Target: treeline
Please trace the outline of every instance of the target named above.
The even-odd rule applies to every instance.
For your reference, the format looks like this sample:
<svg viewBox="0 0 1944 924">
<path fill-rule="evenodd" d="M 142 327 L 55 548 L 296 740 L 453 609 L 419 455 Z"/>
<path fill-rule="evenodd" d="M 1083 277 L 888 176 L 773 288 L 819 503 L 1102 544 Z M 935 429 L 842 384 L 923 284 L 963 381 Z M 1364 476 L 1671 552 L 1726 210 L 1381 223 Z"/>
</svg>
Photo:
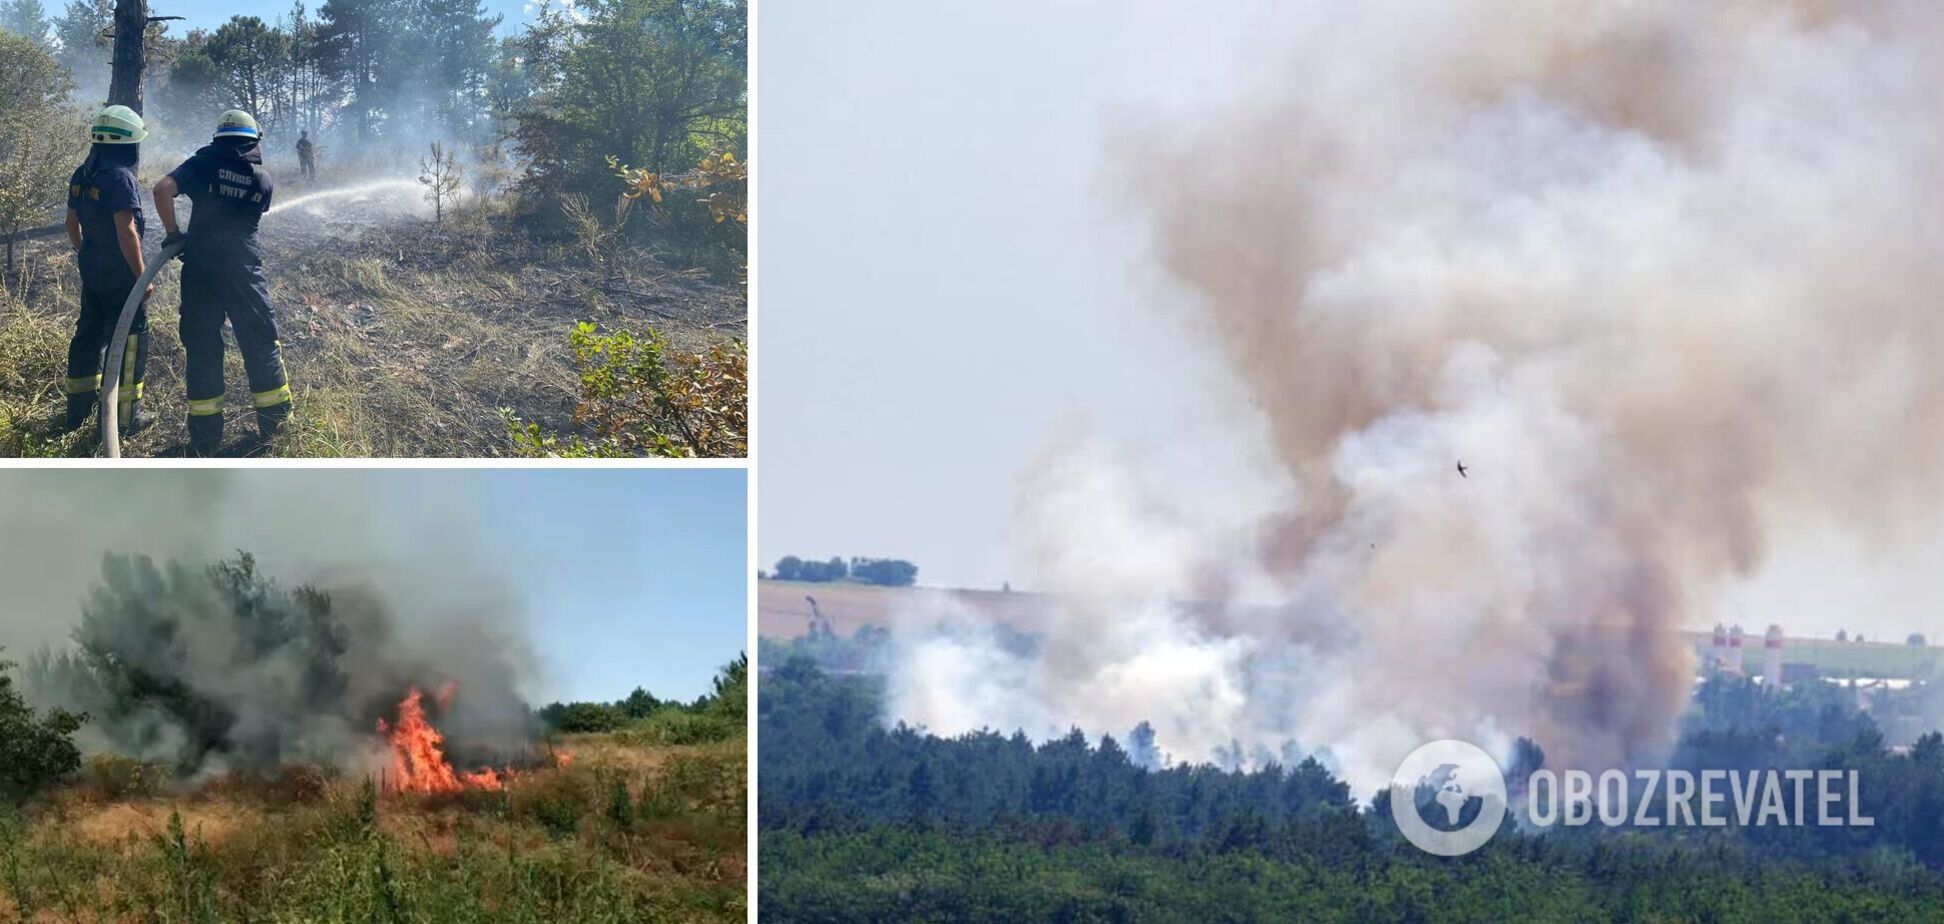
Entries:
<svg viewBox="0 0 1944 924">
<path fill-rule="evenodd" d="M 740 223 L 708 221 L 709 210 L 730 201 L 708 187 L 717 178 L 705 169 L 697 182 L 664 184 L 662 178 L 688 174 L 719 154 L 739 165 L 747 156 L 747 0 L 581 0 L 566 7 L 542 1 L 524 28 L 510 35 L 479 0 L 326 0 L 314 8 L 299 0 L 275 20 L 238 15 L 214 30 L 195 29 L 178 38 L 157 23 L 148 35 L 152 132 L 166 146 L 191 147 L 224 108 L 251 110 L 264 129 L 266 149 L 286 152 L 303 129 L 322 141 L 325 162 L 409 166 L 433 139 L 462 147 L 468 161 L 512 155 L 527 210 L 558 218 L 561 204 L 577 194 L 599 203 L 596 214 L 614 213 L 622 192 L 644 177 L 663 186 L 685 207 L 699 201 L 704 220 L 674 223 L 678 231 L 739 248 Z M 99 105 L 107 83 L 113 0 L 74 0 L 50 19 L 34 0 L 0 0 L 0 22 L 42 46 L 72 75 L 78 104 Z M 634 221 L 638 234 L 656 222 Z"/>
<path fill-rule="evenodd" d="M 840 557 L 834 556 L 826 561 L 805 560 L 791 554 L 779 560 L 770 576 L 777 580 L 820 583 L 850 580 L 855 582 L 883 586 L 903 587 L 915 584 L 919 568 L 911 562 L 899 559 L 881 559 L 854 557 L 847 562 Z"/>
<path fill-rule="evenodd" d="M 747 727 L 747 655 L 741 655 L 718 671 L 709 692 L 688 703 L 660 699 L 639 686 L 626 698 L 611 702 L 555 702 L 537 711 L 538 718 L 552 730 L 565 733 L 626 732 L 650 744 L 697 744 L 745 736 Z"/>
<path fill-rule="evenodd" d="M 1912 916 L 1944 899 L 1944 739 L 1932 732 L 1905 753 L 1892 753 L 1864 716 L 1818 686 L 1775 699 L 1761 716 L 1736 716 L 1723 703 L 1763 694 L 1746 680 L 1712 680 L 1696 698 L 1701 719 L 1682 737 L 1680 762 L 1699 761 L 1728 726 L 1750 744 L 1745 750 L 1707 753 L 1713 768 L 1765 767 L 1770 760 L 1804 761 L 1790 766 L 1859 770 L 1863 812 L 1877 820 L 1872 828 L 1606 829 L 1595 826 L 1522 835 L 1513 819 L 1486 848 L 1454 862 L 1437 861 L 1402 842 L 1388 816 L 1387 792 L 1360 810 L 1347 787 L 1313 758 L 1241 771 L 1176 765 L 1153 771 L 1160 745 L 1143 726 L 1124 742 L 1074 733 L 1047 743 L 987 731 L 948 739 L 883 724 L 881 680 L 824 675 L 808 658 L 795 658 L 767 675 L 759 694 L 763 913 L 781 919 L 1038 917 L 1204 919 L 1631 919 L 1647 909 L 1674 919 L 1794 919 L 1805 908 Z M 884 876 L 916 885 L 895 895 L 864 886 Z M 1527 744 L 1519 773 L 1543 763 L 1543 750 Z M 1753 747 L 1789 735 L 1781 752 Z"/>
<path fill-rule="evenodd" d="M 1929 871 L 1868 861 L 1843 869 L 1767 862 L 1727 845 L 1686 848 L 1643 842 L 1604 848 L 1556 847 L 1521 838 L 1448 862 L 1408 847 L 1385 849 L 1287 838 L 1270 847 L 1217 850 L 1194 846 L 1145 848 L 1100 841 L 1049 847 L 996 832 L 960 834 L 906 827 L 879 827 L 864 831 L 820 834 L 764 830 L 759 834 L 758 916 L 765 922 L 912 921 L 1122 921 L 1145 922 L 1288 921 L 1310 924 L 1382 922 L 1462 922 L 1557 921 L 1588 922 L 1935 922 L 1944 903 L 1944 885 Z"/>
<path fill-rule="evenodd" d="M 325 0 L 313 16 L 300 1 L 274 23 L 252 16 L 236 16 L 212 32 L 198 29 L 171 43 L 159 100 L 168 112 L 181 115 L 239 107 L 254 113 L 268 137 L 286 145 L 294 141 L 300 129 L 335 133 L 341 146 L 358 145 L 341 153 L 356 157 L 375 144 L 398 150 L 433 136 L 479 145 L 496 134 L 496 121 L 515 101 L 507 86 L 521 79 L 516 40 L 494 38 L 502 17 L 488 14 L 479 0 Z"/>
</svg>

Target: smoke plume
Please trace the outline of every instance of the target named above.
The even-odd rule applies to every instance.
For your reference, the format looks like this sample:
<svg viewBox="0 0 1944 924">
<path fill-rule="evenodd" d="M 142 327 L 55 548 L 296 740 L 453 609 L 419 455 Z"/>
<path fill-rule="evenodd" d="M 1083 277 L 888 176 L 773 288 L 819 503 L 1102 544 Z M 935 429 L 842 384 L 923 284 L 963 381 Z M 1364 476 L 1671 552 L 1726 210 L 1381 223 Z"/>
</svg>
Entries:
<svg viewBox="0 0 1944 924">
<path fill-rule="evenodd" d="M 523 602 L 472 538 L 493 534 L 476 512 L 490 507 L 444 473 L 158 471 L 17 471 L 0 480 L 0 532 L 19 538 L 0 567 L 0 642 L 23 667 L 24 686 L 36 703 L 90 713 L 78 742 L 85 748 L 174 764 L 186 772 L 261 769 L 300 759 L 356 770 L 376 767 L 385 755 L 375 730 L 414 686 L 434 691 L 453 683 L 454 695 L 436 714 L 455 761 L 504 762 L 531 739 L 533 725 L 518 688 L 532 676 L 534 660 L 520 626 Z"/>
<path fill-rule="evenodd" d="M 1838 523 L 1873 542 L 1892 541 L 1936 514 L 1944 415 L 1944 315 L 1928 303 L 1944 281 L 1944 6 L 1920 2 L 1399 2 L 1290 6 L 1286 67 L 1219 107 L 1163 114 L 1127 128 L 1114 148 L 1126 188 L 1151 220 L 1156 260 L 1195 305 L 1187 327 L 1214 345 L 1258 411 L 1281 484 L 1242 525 L 1198 514 L 1195 483 L 1142 486 L 1141 463 L 1085 443 L 1057 448 L 1024 485 L 1023 548 L 1061 604 L 1037 651 L 1011 654 L 960 627 L 916 636 L 891 683 L 893 715 L 949 733 L 982 724 L 1121 733 L 1146 718 L 1175 760 L 1259 762 L 1293 746 L 1325 753 L 1366 794 L 1419 742 L 1460 736 L 1505 753 L 1512 735 L 1534 736 L 1556 765 L 1610 767 L 1662 760 L 1694 669 L 1676 628 L 1709 623 L 1722 588 L 1758 570 L 1778 538 L 1806 523 Z"/>
</svg>

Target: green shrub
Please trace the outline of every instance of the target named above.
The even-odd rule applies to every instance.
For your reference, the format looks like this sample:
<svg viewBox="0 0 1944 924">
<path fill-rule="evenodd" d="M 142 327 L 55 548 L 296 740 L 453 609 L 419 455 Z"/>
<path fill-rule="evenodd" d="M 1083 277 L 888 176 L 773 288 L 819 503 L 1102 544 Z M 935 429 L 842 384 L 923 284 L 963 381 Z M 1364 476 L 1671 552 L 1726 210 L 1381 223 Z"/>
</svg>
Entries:
<svg viewBox="0 0 1944 924">
<path fill-rule="evenodd" d="M 579 774 L 563 773 L 535 779 L 515 788 L 508 799 L 514 817 L 532 819 L 554 836 L 563 838 L 575 835 L 582 817 L 590 813 L 596 802 Z"/>
<path fill-rule="evenodd" d="M 603 703 L 576 702 L 567 704 L 556 704 L 542 711 L 541 718 L 558 731 L 570 733 L 597 733 L 613 731 L 625 725 L 629 716 L 622 709 Z"/>
<path fill-rule="evenodd" d="M 697 745 L 727 740 L 746 732 L 743 721 L 706 711 L 680 706 L 669 706 L 655 712 L 647 718 L 631 724 L 624 733 L 625 740 L 643 745 Z"/>
<path fill-rule="evenodd" d="M 747 453 L 747 349 L 741 341 L 724 341 L 702 353 L 677 352 L 652 328 L 638 335 L 625 330 L 602 333 L 594 324 L 583 322 L 569 337 L 581 377 L 581 394 L 574 413 L 574 423 L 591 431 L 591 436 L 569 435 L 563 439 L 503 410 L 516 453 L 532 457 L 630 457 L 643 456 L 715 458 L 741 457 Z"/>
<path fill-rule="evenodd" d="M 89 786 L 102 796 L 110 800 L 154 795 L 168 775 L 166 768 L 117 755 L 104 753 L 89 756 L 84 763 L 84 776 Z"/>
<path fill-rule="evenodd" d="M 43 716 L 31 708 L 16 688 L 11 673 L 13 662 L 0 661 L 0 803 L 18 802 L 75 773 L 80 768 L 80 754 L 70 738 L 86 718 L 55 709 Z"/>
</svg>

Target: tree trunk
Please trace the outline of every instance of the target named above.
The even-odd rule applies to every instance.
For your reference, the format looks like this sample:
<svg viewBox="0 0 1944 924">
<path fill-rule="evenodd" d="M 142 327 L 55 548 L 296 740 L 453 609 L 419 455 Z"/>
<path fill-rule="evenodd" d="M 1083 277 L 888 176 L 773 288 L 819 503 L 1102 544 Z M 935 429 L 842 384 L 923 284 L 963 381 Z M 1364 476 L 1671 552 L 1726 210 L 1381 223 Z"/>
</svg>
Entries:
<svg viewBox="0 0 1944 924">
<path fill-rule="evenodd" d="M 148 21 L 147 0 L 116 0 L 112 74 L 108 103 L 112 105 L 125 105 L 139 113 L 143 111 L 143 80 L 146 63 L 144 42 Z"/>
</svg>

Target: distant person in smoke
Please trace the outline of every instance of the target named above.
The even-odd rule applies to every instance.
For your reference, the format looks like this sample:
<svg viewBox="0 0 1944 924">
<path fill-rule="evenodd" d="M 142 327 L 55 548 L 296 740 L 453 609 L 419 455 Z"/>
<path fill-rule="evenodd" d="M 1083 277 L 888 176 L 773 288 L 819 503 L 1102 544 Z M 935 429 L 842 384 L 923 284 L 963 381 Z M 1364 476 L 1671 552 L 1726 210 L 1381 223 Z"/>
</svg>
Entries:
<svg viewBox="0 0 1944 924">
<path fill-rule="evenodd" d="M 292 397 L 281 356 L 273 308 L 268 296 L 257 235 L 260 217 L 272 207 L 273 177 L 262 166 L 259 129 L 252 115 L 233 109 L 222 115 L 211 143 L 180 165 L 153 188 L 158 215 L 167 233 L 163 247 L 183 242 L 180 335 L 185 350 L 190 451 L 198 455 L 213 455 L 222 445 L 224 382 L 222 329 L 226 318 L 233 328 L 247 374 L 260 437 L 267 444 L 292 412 Z M 178 229 L 174 198 L 186 194 L 193 205 L 188 233 Z"/>
<path fill-rule="evenodd" d="M 308 136 L 308 130 L 300 131 L 300 137 L 296 144 L 296 151 L 300 160 L 300 170 L 302 178 L 309 180 L 315 180 L 315 146 Z"/>
<path fill-rule="evenodd" d="M 149 350 L 145 299 L 154 291 L 151 284 L 135 314 L 123 357 L 103 357 L 128 296 L 146 267 L 141 242 L 145 224 L 136 176 L 140 145 L 147 135 L 141 116 L 126 106 L 109 106 L 96 117 L 88 131 L 93 144 L 86 161 L 71 175 L 65 227 L 77 256 L 81 282 L 81 310 L 67 361 L 65 431 L 79 430 L 97 406 L 104 365 L 114 366 L 121 378 L 118 400 L 120 425 L 126 433 L 151 425 L 154 416 L 140 411 L 141 391 Z"/>
</svg>

